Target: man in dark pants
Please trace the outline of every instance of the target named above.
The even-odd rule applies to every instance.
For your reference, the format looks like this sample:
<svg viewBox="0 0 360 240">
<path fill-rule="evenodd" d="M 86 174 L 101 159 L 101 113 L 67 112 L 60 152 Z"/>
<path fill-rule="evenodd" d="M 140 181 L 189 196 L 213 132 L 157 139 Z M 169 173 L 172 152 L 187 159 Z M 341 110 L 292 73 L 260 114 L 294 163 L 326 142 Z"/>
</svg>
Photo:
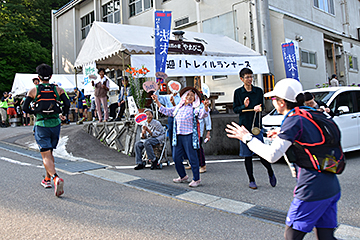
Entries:
<svg viewBox="0 0 360 240">
<path fill-rule="evenodd" d="M 244 125 L 249 132 L 254 127 L 261 129 L 261 107 L 263 104 L 263 92 L 261 88 L 252 85 L 253 79 L 253 73 L 251 69 L 247 68 L 243 68 L 239 73 L 241 81 L 245 84 L 243 86 L 235 90 L 234 94 L 234 98 L 233 107 L 234 112 L 239 114 L 239 126 Z M 253 174 L 253 168 L 252 157 L 254 153 L 242 142 L 240 140 L 240 156 L 245 157 L 245 165 L 246 169 L 249 179 L 249 188 L 254 189 L 258 189 Z M 264 165 L 268 172 L 269 178 L 270 183 L 272 187 L 276 187 L 276 178 L 269 162 L 260 157 L 260 162 Z M 263 142 L 263 135 L 262 131 L 257 135 L 253 135 L 257 138 Z"/>
</svg>

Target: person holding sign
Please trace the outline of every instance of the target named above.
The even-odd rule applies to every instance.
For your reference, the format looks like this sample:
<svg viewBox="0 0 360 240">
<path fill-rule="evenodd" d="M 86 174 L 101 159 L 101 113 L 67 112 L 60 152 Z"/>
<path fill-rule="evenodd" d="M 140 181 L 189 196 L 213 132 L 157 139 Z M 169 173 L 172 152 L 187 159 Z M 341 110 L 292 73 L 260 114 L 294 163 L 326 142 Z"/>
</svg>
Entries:
<svg viewBox="0 0 360 240">
<path fill-rule="evenodd" d="M 159 108 L 160 112 L 168 116 L 174 117 L 173 132 L 168 134 L 173 134 L 172 144 L 173 148 L 172 155 L 179 178 L 173 179 L 173 183 L 181 183 L 188 182 L 189 177 L 187 175 L 184 167 L 182 163 L 183 162 L 183 158 L 187 156 L 192 167 L 193 179 L 189 186 L 190 187 L 198 187 L 201 183 L 199 168 L 199 160 L 197 152 L 199 148 L 198 123 L 198 120 L 208 116 L 209 112 L 209 103 L 206 101 L 203 108 L 199 108 L 200 104 L 201 95 L 199 91 L 193 87 L 185 87 L 180 92 L 181 102 L 174 107 L 170 108 L 163 107 L 158 99 L 157 95 L 152 95 L 153 99 Z"/>
<path fill-rule="evenodd" d="M 171 85 L 168 85 L 167 92 L 169 94 L 165 95 L 160 95 L 158 89 L 155 93 L 158 97 L 159 102 L 167 108 L 171 108 L 179 104 L 181 99 L 178 93 L 179 89 L 180 91 L 180 86 L 178 91 L 173 90 L 170 86 Z M 172 138 L 173 138 L 172 134 L 173 130 L 173 122 L 174 118 L 170 116 L 168 116 L 168 125 L 169 139 L 171 144 L 172 142 Z M 158 81 L 159 89 L 161 83 L 162 82 Z M 181 87 L 180 83 L 179 84 Z M 172 146 L 171 149 L 172 151 Z M 171 91 L 172 89 L 172 93 Z"/>
<path fill-rule="evenodd" d="M 151 169 L 154 169 L 154 164 L 158 163 L 154 152 L 153 147 L 163 141 L 165 137 L 165 132 L 163 127 L 158 120 L 153 119 L 153 111 L 147 108 L 144 112 L 146 113 L 147 119 L 145 123 L 142 127 L 141 137 L 140 141 L 135 143 L 135 159 L 136 165 L 134 170 L 139 170 L 145 168 L 145 162 L 142 161 L 142 150 L 145 148 L 148 158 L 152 165 Z"/>
<path fill-rule="evenodd" d="M 247 68 L 243 68 L 239 73 L 241 81 L 245 84 L 243 86 L 235 90 L 234 94 L 233 111 L 239 115 L 239 126 L 244 125 L 249 131 L 253 128 L 261 129 L 261 107 L 263 104 L 263 92 L 261 88 L 252 85 L 253 79 L 253 73 L 251 69 Z M 253 174 L 253 169 L 252 156 L 254 153 L 240 140 L 240 152 L 239 156 L 245 157 L 245 166 L 246 170 L 249 180 L 249 188 L 254 189 L 258 189 Z M 272 187 L 276 187 L 276 179 L 270 163 L 260 157 L 260 162 L 264 165 L 268 172 L 270 184 Z M 254 137 L 258 138 L 259 140 L 263 142 L 263 138 L 262 131 L 259 131 Z"/>
<path fill-rule="evenodd" d="M 123 76 L 125 77 L 122 77 L 122 85 L 119 96 L 118 97 L 118 106 L 120 107 L 120 111 L 118 113 L 116 119 L 115 117 L 115 121 L 121 121 L 121 119 L 124 113 L 125 109 L 125 105 L 128 100 L 128 96 L 130 96 L 130 90 L 129 81 L 127 76 Z"/>
</svg>

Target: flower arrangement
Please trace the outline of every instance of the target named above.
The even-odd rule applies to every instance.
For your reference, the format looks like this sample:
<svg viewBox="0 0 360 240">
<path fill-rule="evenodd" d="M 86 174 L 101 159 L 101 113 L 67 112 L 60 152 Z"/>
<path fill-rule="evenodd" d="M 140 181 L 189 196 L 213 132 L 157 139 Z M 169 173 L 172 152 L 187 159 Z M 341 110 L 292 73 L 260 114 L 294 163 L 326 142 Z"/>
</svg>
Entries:
<svg viewBox="0 0 360 240">
<path fill-rule="evenodd" d="M 139 69 L 129 66 L 126 70 L 126 72 L 130 74 L 129 78 L 130 80 L 130 92 L 134 99 L 136 104 L 140 109 L 145 107 L 146 99 L 146 95 L 147 95 L 146 91 L 142 88 L 143 84 L 146 80 L 146 74 L 151 71 L 150 70 L 143 66 Z"/>
<path fill-rule="evenodd" d="M 315 85 L 317 88 L 325 88 L 329 87 L 329 84 L 327 83 L 323 83 L 322 85 L 318 83 Z"/>
</svg>

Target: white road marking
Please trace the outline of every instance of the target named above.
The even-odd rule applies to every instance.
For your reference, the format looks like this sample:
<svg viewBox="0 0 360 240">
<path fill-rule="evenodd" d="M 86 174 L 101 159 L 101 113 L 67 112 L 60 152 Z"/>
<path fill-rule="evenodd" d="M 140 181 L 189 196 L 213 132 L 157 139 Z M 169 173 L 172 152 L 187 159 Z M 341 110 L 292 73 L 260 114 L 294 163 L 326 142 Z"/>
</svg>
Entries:
<svg viewBox="0 0 360 240">
<path fill-rule="evenodd" d="M 45 168 L 42 166 L 34 165 L 32 164 L 19 161 L 4 157 L 1 157 L 0 159 L 11 163 L 20 165 L 25 166 L 30 166 L 40 168 Z"/>
</svg>

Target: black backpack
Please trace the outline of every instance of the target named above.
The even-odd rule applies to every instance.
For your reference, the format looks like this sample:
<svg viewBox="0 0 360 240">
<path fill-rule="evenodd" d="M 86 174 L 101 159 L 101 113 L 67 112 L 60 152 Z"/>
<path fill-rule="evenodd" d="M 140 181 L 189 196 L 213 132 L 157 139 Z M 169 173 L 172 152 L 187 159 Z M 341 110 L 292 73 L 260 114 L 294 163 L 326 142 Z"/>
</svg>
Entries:
<svg viewBox="0 0 360 240">
<path fill-rule="evenodd" d="M 34 108 L 34 112 L 40 114 L 45 114 L 47 115 L 57 113 L 61 113 L 62 111 L 60 107 L 60 102 L 58 101 L 58 97 L 54 90 L 55 86 L 54 84 L 49 84 L 43 85 L 45 84 L 39 84 L 37 87 L 37 94 L 35 100 Z"/>
<path fill-rule="evenodd" d="M 301 116 L 307 119 L 315 125 L 319 131 L 322 137 L 322 141 L 317 143 L 305 143 L 295 140 L 291 147 L 287 150 L 286 154 L 290 162 L 294 162 L 300 167 L 321 172 L 330 172 L 336 174 L 341 174 L 345 167 L 345 157 L 343 153 L 340 141 L 341 139 L 341 134 L 339 129 L 335 122 L 332 119 L 321 112 L 316 110 L 312 110 L 296 107 L 292 116 Z"/>
</svg>

